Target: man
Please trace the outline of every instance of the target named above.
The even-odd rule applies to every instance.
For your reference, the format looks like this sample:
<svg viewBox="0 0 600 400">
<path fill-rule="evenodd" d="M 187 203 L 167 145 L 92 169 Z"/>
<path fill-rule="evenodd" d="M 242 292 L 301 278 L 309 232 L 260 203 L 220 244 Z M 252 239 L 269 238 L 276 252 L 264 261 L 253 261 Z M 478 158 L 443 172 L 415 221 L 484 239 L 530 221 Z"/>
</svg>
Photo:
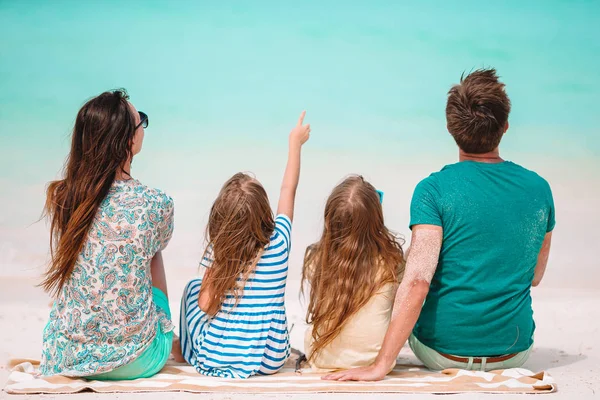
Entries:
<svg viewBox="0 0 600 400">
<path fill-rule="evenodd" d="M 412 242 L 404 278 L 397 292 L 392 319 L 377 360 L 370 366 L 327 375 L 323 379 L 342 380 L 380 380 L 386 375 L 406 340 L 418 358 L 429 368 L 437 370 L 452 368 L 487 370 L 520 367 L 527 359 L 533 344 L 534 325 L 530 289 L 540 283 L 546 267 L 555 220 L 553 199 L 548 183 L 535 173 L 500 157 L 498 146 L 509 125 L 510 101 L 494 69 L 474 71 L 449 91 L 446 111 L 447 127 L 459 147 L 459 162 L 445 167 L 419 183 L 414 192 L 411 207 Z"/>
</svg>

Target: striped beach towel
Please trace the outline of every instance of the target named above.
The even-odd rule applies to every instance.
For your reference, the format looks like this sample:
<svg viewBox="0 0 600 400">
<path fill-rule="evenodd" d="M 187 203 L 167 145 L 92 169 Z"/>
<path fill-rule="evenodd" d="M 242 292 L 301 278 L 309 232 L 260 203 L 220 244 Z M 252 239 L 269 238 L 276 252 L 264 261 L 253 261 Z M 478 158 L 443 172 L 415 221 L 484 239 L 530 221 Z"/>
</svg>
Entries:
<svg viewBox="0 0 600 400">
<path fill-rule="evenodd" d="M 381 382 L 334 382 L 320 380 L 321 375 L 304 370 L 294 373 L 295 360 L 290 359 L 280 373 L 268 376 L 254 376 L 247 379 L 238 379 L 211 377 L 198 374 L 193 366 L 170 363 L 155 377 L 130 381 L 96 381 L 58 376 L 46 377 L 39 377 L 36 362 L 22 360 L 11 372 L 5 390 L 9 394 L 42 394 L 75 393 L 88 390 L 100 393 L 133 392 L 177 392 L 210 393 L 222 392 L 233 393 L 275 393 L 280 394 L 309 393 L 423 393 L 446 394 L 475 392 L 484 393 L 548 393 L 556 391 L 557 387 L 553 379 L 547 374 L 543 372 L 535 374 L 525 369 L 513 369 L 488 372 L 468 371 L 452 369 L 441 372 L 432 372 L 420 367 L 399 365 Z"/>
</svg>

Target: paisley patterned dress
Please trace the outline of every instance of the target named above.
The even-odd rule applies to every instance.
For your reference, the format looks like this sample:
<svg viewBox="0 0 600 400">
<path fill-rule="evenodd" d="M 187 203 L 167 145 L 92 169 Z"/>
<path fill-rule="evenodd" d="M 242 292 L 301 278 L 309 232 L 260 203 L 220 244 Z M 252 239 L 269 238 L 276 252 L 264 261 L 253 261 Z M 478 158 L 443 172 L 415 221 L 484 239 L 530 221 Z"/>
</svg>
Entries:
<svg viewBox="0 0 600 400">
<path fill-rule="evenodd" d="M 150 264 L 154 255 L 166 247 L 173 233 L 174 206 L 171 198 L 159 190 L 148 188 L 135 179 L 124 181 L 115 181 L 96 214 L 95 220 L 69 279 L 63 287 L 53 305 L 48 323 L 44 330 L 42 358 L 40 370 L 43 375 L 88 376 L 110 371 L 134 361 L 151 343 L 155 337 L 158 329 L 168 333 L 174 328 L 168 317 L 153 302 Z"/>
</svg>

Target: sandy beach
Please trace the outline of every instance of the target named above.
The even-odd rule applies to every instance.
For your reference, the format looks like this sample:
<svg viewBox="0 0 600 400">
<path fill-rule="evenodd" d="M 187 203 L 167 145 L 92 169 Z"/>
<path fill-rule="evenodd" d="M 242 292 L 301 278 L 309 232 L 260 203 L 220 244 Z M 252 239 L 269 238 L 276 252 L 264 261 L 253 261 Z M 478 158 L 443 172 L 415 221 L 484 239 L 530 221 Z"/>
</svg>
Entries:
<svg viewBox="0 0 600 400">
<path fill-rule="evenodd" d="M 497 67 L 512 102 L 510 126 L 501 143 L 501 156 L 538 173 L 548 181 L 553 191 L 557 222 L 546 275 L 540 286 L 532 290 L 536 328 L 534 350 L 524 367 L 535 372 L 548 371 L 557 382 L 558 391 L 552 398 L 581 400 L 600 396 L 600 263 L 596 251 L 600 238 L 600 146 L 598 100 L 600 93 L 600 2 L 537 1 L 473 2 L 424 1 L 338 2 L 186 2 L 151 1 L 41 2 L 0 0 L 0 36 L 6 38 L 0 46 L 0 291 L 0 386 L 6 385 L 9 359 L 40 358 L 43 328 L 48 319 L 50 298 L 36 286 L 49 258 L 49 226 L 40 220 L 47 182 L 57 178 L 70 147 L 70 136 L 77 111 L 89 97 L 114 88 L 126 87 L 135 106 L 148 113 L 150 123 L 141 153 L 135 157 L 131 173 L 144 184 L 164 190 L 175 200 L 175 233 L 164 254 L 173 321 L 178 324 L 180 295 L 186 282 L 194 276 L 203 250 L 203 233 L 211 205 L 224 182 L 236 172 L 249 170 L 260 180 L 276 208 L 286 158 L 288 133 L 303 108 L 312 127 L 311 138 L 303 151 L 301 178 L 296 201 L 286 303 L 292 346 L 303 350 L 305 307 L 298 295 L 304 249 L 320 237 L 325 200 L 334 186 L 349 174 L 361 174 L 386 196 L 383 205 L 386 226 L 409 241 L 410 201 L 415 186 L 428 175 L 457 160 L 457 148 L 447 129 L 445 110 L 447 92 L 463 72 L 482 67 Z M 152 399 L 191 398 L 187 393 L 100 394 L 12 396 L 0 391 L 0 399 Z M 310 395 L 311 400 L 399 398 L 397 394 Z M 307 398 L 303 396 L 221 394 L 202 395 L 201 399 L 244 399 Z M 419 363 L 406 346 L 398 359 L 403 363 Z M 459 400 L 493 396 L 476 394 L 451 397 Z M 419 398 L 440 398 L 434 395 L 414 395 Z"/>
<path fill-rule="evenodd" d="M 592 250 L 596 244 L 596 228 L 600 222 L 600 214 L 594 211 L 600 193 L 589 185 L 597 179 L 590 168 L 582 170 L 563 161 L 551 164 L 540 157 L 528 158 L 527 166 L 551 178 L 557 210 L 557 225 L 547 272 L 540 287 L 532 289 L 536 323 L 535 348 L 525 367 L 535 372 L 548 371 L 557 381 L 559 392 L 552 397 L 568 399 L 592 398 L 600 389 L 600 348 L 597 337 L 600 333 L 600 292 L 598 288 L 598 262 Z M 321 229 L 323 204 L 331 188 L 344 176 L 352 172 L 361 172 L 378 187 L 385 191 L 384 212 L 388 226 L 408 239 L 408 228 L 410 193 L 419 180 L 445 163 L 454 162 L 451 154 L 440 160 L 425 159 L 412 163 L 389 155 L 375 162 L 372 158 L 354 158 L 351 153 L 338 152 L 334 163 L 328 165 L 326 151 L 316 149 L 307 151 L 297 201 L 286 301 L 292 344 L 297 349 L 303 350 L 305 308 L 299 298 L 299 285 L 304 248 L 318 238 Z M 9 207 L 15 210 L 16 215 L 6 215 L 0 227 L 0 319 L 3 328 L 0 334 L 0 384 L 4 385 L 8 374 L 5 364 L 11 358 L 39 358 L 43 328 L 48 317 L 50 299 L 35 284 L 48 256 L 47 227 L 43 222 L 35 223 L 43 203 L 43 181 L 21 190 L 22 196 L 10 197 Z M 281 177 L 279 170 L 271 171 L 269 164 L 284 165 L 284 155 L 280 154 L 266 162 L 249 162 L 240 149 L 231 152 L 236 154 L 228 168 L 208 175 L 196 173 L 198 160 L 189 152 L 177 158 L 172 154 L 162 154 L 164 162 L 174 165 L 173 170 L 192 171 L 185 183 L 170 181 L 168 171 L 151 179 L 149 171 L 141 169 L 141 180 L 163 188 L 176 200 L 176 232 L 164 253 L 173 320 L 178 323 L 179 299 L 186 281 L 195 275 L 202 248 L 202 235 L 210 205 L 223 182 L 233 171 L 250 169 L 261 179 L 272 200 L 276 199 Z M 189 394 L 174 393 L 101 395 L 86 393 L 77 396 L 93 399 L 143 398 L 148 399 L 187 398 Z M 257 395 L 236 395 L 224 393 L 204 397 L 218 399 L 303 398 L 303 396 Z M 310 395 L 313 399 L 338 398 L 392 398 L 398 395 L 324 395 Z M 419 363 L 406 347 L 401 353 L 400 362 Z M 268 149 L 254 148 L 252 153 L 262 161 L 270 158 Z M 479 398 L 483 395 L 456 395 L 461 399 Z M 37 398 L 71 398 L 67 396 L 37 396 Z M 432 395 L 418 395 L 419 398 L 439 398 Z"/>
<path fill-rule="evenodd" d="M 558 393 L 551 395 L 555 399 L 582 399 L 593 398 L 600 393 L 600 347 L 597 342 L 600 331 L 600 293 L 592 289 L 564 289 L 539 287 L 533 290 L 535 319 L 537 326 L 534 351 L 524 367 L 535 372 L 546 370 L 554 377 L 558 385 Z M 49 310 L 49 298 L 39 289 L 35 287 L 35 280 L 20 278 L 3 278 L 0 284 L 0 320 L 2 327 L 0 346 L 0 383 L 4 387 L 9 371 L 5 364 L 12 358 L 25 358 L 40 359 L 41 333 L 47 319 Z M 303 349 L 304 318 L 304 308 L 298 297 L 299 280 L 289 280 L 286 298 L 289 323 L 292 328 L 291 341 L 294 348 Z M 125 399 L 143 398 L 148 400 L 189 398 L 190 394 L 182 393 L 126 394 L 103 395 L 88 393 L 74 395 L 10 396 L 3 392 L 0 397 L 20 399 L 39 398 Z M 237 395 L 222 393 L 202 397 L 208 399 L 248 399 L 303 398 L 303 395 Z M 178 320 L 179 310 L 178 297 L 186 282 L 181 279 L 173 279 L 168 283 L 174 320 Z M 322 394 L 310 396 L 314 399 L 342 399 L 397 398 L 397 394 L 381 395 L 347 394 L 341 395 Z M 400 354 L 399 361 L 405 363 L 419 363 L 406 346 Z M 475 399 L 486 395 L 470 394 L 466 395 L 454 395 L 455 399 Z M 419 398 L 440 398 L 435 395 L 414 395 Z M 183 276 L 192 272 L 185 270 L 171 275 Z"/>
</svg>

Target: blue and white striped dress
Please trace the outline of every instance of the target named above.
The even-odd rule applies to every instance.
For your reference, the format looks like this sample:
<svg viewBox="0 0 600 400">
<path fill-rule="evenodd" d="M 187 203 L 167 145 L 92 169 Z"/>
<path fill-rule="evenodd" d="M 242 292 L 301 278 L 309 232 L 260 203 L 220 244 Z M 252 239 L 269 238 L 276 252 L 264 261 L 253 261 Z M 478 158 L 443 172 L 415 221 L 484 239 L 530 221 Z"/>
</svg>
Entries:
<svg viewBox="0 0 600 400">
<path fill-rule="evenodd" d="M 290 354 L 290 348 L 284 302 L 291 234 L 291 221 L 286 215 L 278 215 L 275 220 L 275 230 L 254 272 L 245 283 L 244 290 L 236 307 L 234 296 L 228 296 L 218 313 L 212 318 L 200 309 L 198 299 L 202 278 L 194 279 L 186 285 L 181 304 L 180 335 L 183 357 L 202 374 L 212 376 L 236 378 L 247 378 L 256 374 L 264 375 L 275 373 L 282 368 Z"/>
</svg>

